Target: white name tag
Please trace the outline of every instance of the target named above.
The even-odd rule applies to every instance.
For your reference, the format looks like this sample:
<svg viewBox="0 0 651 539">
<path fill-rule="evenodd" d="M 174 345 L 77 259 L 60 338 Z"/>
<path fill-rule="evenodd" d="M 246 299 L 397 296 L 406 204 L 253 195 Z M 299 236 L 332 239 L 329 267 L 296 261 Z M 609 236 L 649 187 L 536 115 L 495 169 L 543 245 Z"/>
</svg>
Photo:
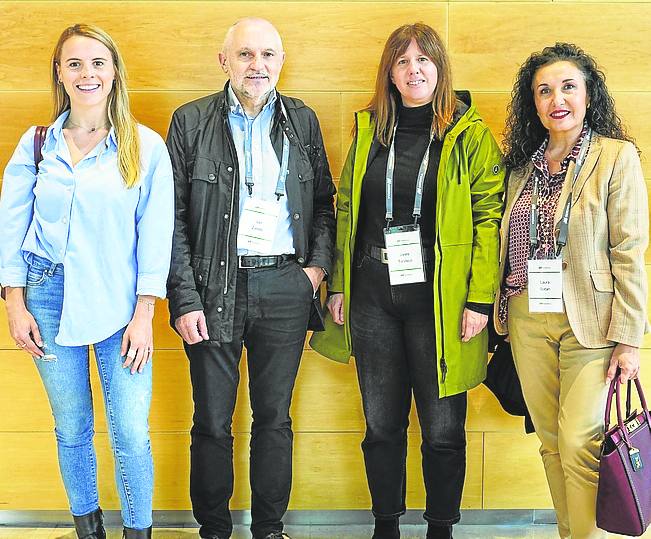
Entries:
<svg viewBox="0 0 651 539">
<path fill-rule="evenodd" d="M 562 285 L 562 259 L 552 259 L 548 260 L 528 260 L 528 285 L 529 307 L 529 312 L 546 313 L 556 313 L 563 312 Z"/>
<path fill-rule="evenodd" d="M 405 225 L 388 228 L 385 232 L 385 243 L 387 254 L 390 284 L 397 285 L 423 282 L 425 281 L 420 230 L 418 225 Z"/>
<path fill-rule="evenodd" d="M 247 250 L 249 253 L 263 255 L 272 254 L 271 251 L 276 231 L 280 209 L 280 204 L 276 201 L 267 201 L 255 199 L 251 197 L 247 197 L 240 217 L 238 229 L 237 248 Z"/>
</svg>

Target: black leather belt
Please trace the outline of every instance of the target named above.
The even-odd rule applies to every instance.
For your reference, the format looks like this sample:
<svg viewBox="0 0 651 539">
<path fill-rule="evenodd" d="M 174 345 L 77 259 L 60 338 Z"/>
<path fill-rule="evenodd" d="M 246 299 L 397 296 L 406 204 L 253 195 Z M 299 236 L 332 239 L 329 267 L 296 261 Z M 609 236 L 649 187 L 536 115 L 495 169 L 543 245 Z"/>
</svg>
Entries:
<svg viewBox="0 0 651 539">
<path fill-rule="evenodd" d="M 356 248 L 360 253 L 368 255 L 368 256 L 385 264 L 388 264 L 387 251 L 386 249 L 373 245 L 362 243 Z M 433 249 L 429 249 L 423 248 L 422 252 L 423 256 L 423 261 L 425 264 L 433 262 L 434 257 Z"/>
<path fill-rule="evenodd" d="M 281 255 L 276 255 L 258 256 L 250 255 L 238 256 L 238 269 L 250 269 L 274 267 L 278 267 L 285 261 L 294 259 L 296 255 L 290 254 L 285 254 Z"/>
</svg>

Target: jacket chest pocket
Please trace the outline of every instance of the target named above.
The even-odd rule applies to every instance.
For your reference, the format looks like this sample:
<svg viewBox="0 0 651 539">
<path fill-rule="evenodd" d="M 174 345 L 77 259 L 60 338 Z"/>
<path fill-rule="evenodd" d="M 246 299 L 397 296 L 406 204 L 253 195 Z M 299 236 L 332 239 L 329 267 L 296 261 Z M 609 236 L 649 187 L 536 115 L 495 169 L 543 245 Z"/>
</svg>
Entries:
<svg viewBox="0 0 651 539">
<path fill-rule="evenodd" d="M 222 161 L 217 161 L 207 157 L 201 156 L 197 156 L 195 160 L 190 180 L 193 184 L 198 181 L 207 184 L 231 184 L 233 180 L 233 173 L 234 169 L 233 165 Z"/>
</svg>

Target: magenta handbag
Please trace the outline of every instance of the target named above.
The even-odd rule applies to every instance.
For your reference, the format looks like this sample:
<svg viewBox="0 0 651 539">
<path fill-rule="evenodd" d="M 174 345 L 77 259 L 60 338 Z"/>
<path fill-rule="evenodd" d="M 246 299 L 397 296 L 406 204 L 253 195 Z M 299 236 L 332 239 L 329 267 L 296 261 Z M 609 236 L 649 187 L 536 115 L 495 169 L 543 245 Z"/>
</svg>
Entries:
<svg viewBox="0 0 651 539">
<path fill-rule="evenodd" d="M 605 437 L 601 451 L 596 513 L 596 523 L 598 527 L 608 532 L 633 536 L 640 536 L 645 532 L 651 520 L 651 416 L 639 380 L 634 380 L 643 410 L 639 414 L 630 412 L 630 399 L 627 399 L 627 418 L 622 418 L 619 375 L 612 381 L 608 395 L 605 414 Z M 609 422 L 613 393 L 616 397 L 617 424 L 609 429 Z M 628 381 L 628 393 L 630 397 L 631 382 Z"/>
</svg>

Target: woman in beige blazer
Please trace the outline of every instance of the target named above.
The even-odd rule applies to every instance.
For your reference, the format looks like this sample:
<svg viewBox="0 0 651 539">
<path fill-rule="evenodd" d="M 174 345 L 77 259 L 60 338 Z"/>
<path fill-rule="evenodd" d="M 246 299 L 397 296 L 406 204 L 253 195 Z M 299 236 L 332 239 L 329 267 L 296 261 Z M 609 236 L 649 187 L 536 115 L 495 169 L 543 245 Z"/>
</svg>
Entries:
<svg viewBox="0 0 651 539">
<path fill-rule="evenodd" d="M 573 44 L 558 43 L 530 56 L 518 72 L 507 119 L 505 161 L 510 170 L 501 238 L 501 288 L 496 302 L 495 323 L 498 333 L 509 334 L 524 396 L 541 444 L 540 450 L 557 516 L 561 538 L 594 539 L 609 535 L 595 527 L 595 512 L 599 454 L 607 389 L 619 366 L 623 382 L 639 373 L 639 348 L 648 325 L 646 319 L 647 288 L 644 261 L 648 238 L 647 194 L 637 150 L 623 128 L 605 84 L 605 78 L 593 59 Z"/>
</svg>

